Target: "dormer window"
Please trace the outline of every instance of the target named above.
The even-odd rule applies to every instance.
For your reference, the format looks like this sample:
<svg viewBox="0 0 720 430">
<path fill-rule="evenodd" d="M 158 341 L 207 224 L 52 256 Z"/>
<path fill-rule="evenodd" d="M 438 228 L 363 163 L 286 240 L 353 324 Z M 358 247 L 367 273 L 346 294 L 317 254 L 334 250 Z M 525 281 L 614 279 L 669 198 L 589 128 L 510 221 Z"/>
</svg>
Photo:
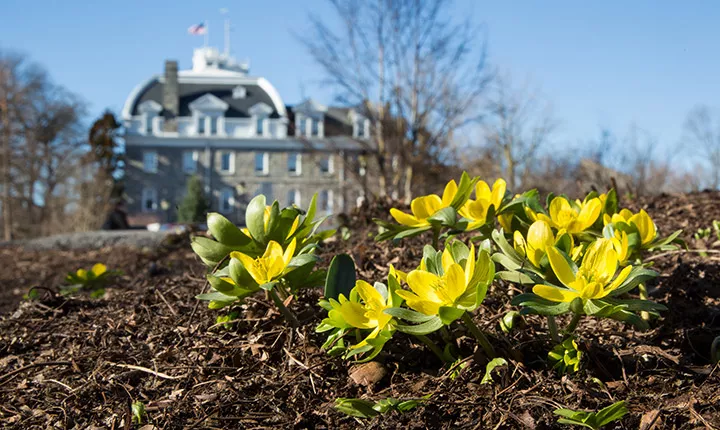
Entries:
<svg viewBox="0 0 720 430">
<path fill-rule="evenodd" d="M 306 136 L 306 122 L 301 116 L 300 119 L 298 121 L 299 124 L 298 125 L 299 136 Z"/>
<path fill-rule="evenodd" d="M 153 100 L 148 100 L 139 105 L 138 110 L 141 115 L 141 127 L 140 129 L 142 134 L 151 135 L 153 134 L 155 129 L 154 125 L 155 119 L 159 115 L 162 110 L 162 106 L 158 103 Z"/>
<path fill-rule="evenodd" d="M 311 135 L 316 137 L 320 135 L 320 120 L 316 118 L 312 118 L 311 121 Z"/>
<path fill-rule="evenodd" d="M 197 135 L 211 135 L 226 134 L 223 129 L 224 123 L 221 119 L 228 108 L 228 104 L 212 94 L 205 94 L 189 104 L 195 125 L 195 130 Z"/>
<path fill-rule="evenodd" d="M 353 136 L 360 139 L 365 139 L 369 137 L 369 122 L 366 118 L 360 117 L 356 117 L 353 123 Z"/>
<path fill-rule="evenodd" d="M 238 86 L 233 89 L 232 95 L 233 99 L 242 99 L 246 98 L 247 94 L 247 91 L 245 87 L 241 86 Z"/>
<path fill-rule="evenodd" d="M 255 122 L 255 132 L 256 136 L 268 136 L 268 126 L 269 116 L 273 113 L 273 108 L 268 105 L 264 103 L 258 103 L 250 108 L 248 111 L 252 116 Z"/>
</svg>

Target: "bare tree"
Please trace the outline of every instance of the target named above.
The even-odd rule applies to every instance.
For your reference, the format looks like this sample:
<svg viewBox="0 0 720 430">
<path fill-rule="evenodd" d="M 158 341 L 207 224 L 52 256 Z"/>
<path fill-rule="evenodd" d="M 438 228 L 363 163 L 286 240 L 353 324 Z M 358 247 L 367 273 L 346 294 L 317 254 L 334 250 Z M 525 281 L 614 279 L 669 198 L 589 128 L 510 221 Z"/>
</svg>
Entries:
<svg viewBox="0 0 720 430">
<path fill-rule="evenodd" d="M 18 54 L 0 52 L 0 106 L 2 117 L 1 126 L 3 167 L 2 171 L 4 235 L 7 241 L 19 233 L 27 235 L 49 234 L 48 220 L 57 218 L 51 211 L 64 211 L 65 207 L 57 202 L 66 201 L 65 191 L 74 171 L 74 160 L 83 154 L 83 133 L 82 118 L 85 113 L 84 103 L 63 88 L 52 83 L 44 70 Z"/>
<path fill-rule="evenodd" d="M 370 121 L 378 170 L 379 193 L 381 197 L 393 190 L 398 191 L 402 181 L 404 198 L 411 199 L 416 164 L 439 156 L 452 139 L 453 132 L 476 118 L 478 102 L 491 78 L 486 66 L 484 43 L 477 47 L 478 31 L 466 20 L 458 24 L 446 16 L 452 0 L 330 0 L 342 25 L 339 31 L 333 30 L 336 23 L 327 23 L 315 15 L 311 16 L 312 31 L 301 40 L 324 71 L 325 81 L 336 89 L 338 102 L 357 107 Z"/>
<path fill-rule="evenodd" d="M 708 185 L 712 188 L 717 190 L 720 185 L 720 122 L 713 120 L 710 108 L 703 105 L 698 105 L 689 112 L 684 126 L 685 132 L 684 141 L 688 144 L 699 149 L 700 153 L 705 159 L 708 165 Z"/>
<path fill-rule="evenodd" d="M 530 173 L 533 161 L 537 158 L 539 150 L 548 143 L 558 124 L 553 115 L 551 106 L 535 93 L 526 88 L 514 89 L 510 77 L 506 76 L 496 78 L 492 96 L 487 107 L 487 114 L 483 125 L 486 143 L 497 151 L 502 154 L 504 173 L 509 189 L 515 190 Z"/>
</svg>

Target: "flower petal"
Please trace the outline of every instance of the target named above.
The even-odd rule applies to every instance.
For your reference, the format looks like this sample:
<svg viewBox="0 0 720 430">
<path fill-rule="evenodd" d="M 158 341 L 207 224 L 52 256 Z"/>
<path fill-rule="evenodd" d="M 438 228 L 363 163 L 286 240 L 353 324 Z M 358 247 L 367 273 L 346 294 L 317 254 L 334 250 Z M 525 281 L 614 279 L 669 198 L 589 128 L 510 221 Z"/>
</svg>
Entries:
<svg viewBox="0 0 720 430">
<path fill-rule="evenodd" d="M 283 263 L 283 271 L 285 267 L 287 267 L 294 255 L 294 254 L 296 247 L 296 239 L 294 238 L 290 243 L 284 253 L 282 257 Z"/>
<path fill-rule="evenodd" d="M 275 241 L 270 240 L 268 244 L 266 249 L 261 258 L 271 258 L 283 257 L 283 250 L 281 245 Z"/>
<path fill-rule="evenodd" d="M 568 287 L 576 280 L 576 276 L 572 269 L 572 268 L 565 258 L 555 246 L 547 248 L 547 253 L 550 264 L 559 281 Z"/>
<path fill-rule="evenodd" d="M 552 287 L 547 285 L 538 284 L 533 287 L 533 293 L 545 299 L 556 302 L 572 302 L 576 298 L 580 296 L 577 292 L 569 290 L 556 287 Z"/>
<path fill-rule="evenodd" d="M 366 305 L 366 307 L 372 308 L 376 309 L 385 307 L 385 300 L 379 292 L 371 285 L 367 282 L 363 280 L 357 280 L 354 288 L 356 289 L 360 297 Z"/>
<path fill-rule="evenodd" d="M 611 293 L 619 287 L 627 278 L 632 270 L 632 266 L 626 266 L 618 275 L 613 282 L 608 285 L 605 289 L 605 293 L 603 296 L 607 295 Z"/>
<path fill-rule="evenodd" d="M 475 191 L 475 195 L 477 200 L 491 201 L 492 194 L 489 186 L 486 182 L 481 180 L 476 184 Z"/>
<path fill-rule="evenodd" d="M 441 301 L 436 291 L 441 283 L 441 278 L 430 272 L 419 270 L 413 270 L 408 275 L 407 281 L 408 285 L 413 292 L 417 294 L 420 298 L 434 302 L 441 303 Z"/>
<path fill-rule="evenodd" d="M 452 180 L 447 183 L 442 196 L 442 207 L 449 207 L 454 198 L 458 191 L 458 187 L 455 181 L 456 180 Z"/>
<path fill-rule="evenodd" d="M 440 291 L 444 292 L 447 295 L 448 303 L 445 304 L 451 305 L 465 292 L 467 285 L 464 271 L 459 264 L 454 264 L 449 267 L 444 276 L 445 284 L 445 288 Z"/>
<path fill-rule="evenodd" d="M 496 210 L 500 208 L 504 196 L 506 191 L 506 182 L 502 178 L 498 178 L 493 185 L 490 202 L 494 205 Z"/>
<path fill-rule="evenodd" d="M 640 235 L 642 245 L 646 245 L 654 240 L 656 235 L 656 228 L 654 223 L 647 213 L 643 209 L 640 212 L 634 215 L 629 219 L 629 223 L 635 225 Z"/>
<path fill-rule="evenodd" d="M 577 216 L 577 220 L 578 226 L 579 231 L 583 231 L 592 226 L 599 216 L 602 210 L 602 204 L 599 198 L 595 198 L 583 204 L 581 210 Z"/>
<path fill-rule="evenodd" d="M 107 266 L 101 263 L 96 263 L 91 269 L 92 272 L 96 277 L 101 275 L 107 271 Z"/>
<path fill-rule="evenodd" d="M 540 261 L 545 253 L 547 248 L 553 246 L 555 242 L 555 239 L 550 225 L 546 221 L 538 220 L 533 223 L 528 230 L 527 237 L 527 255 L 529 260 L 538 268 L 540 264 Z"/>
<path fill-rule="evenodd" d="M 390 211 L 391 216 L 395 219 L 395 221 L 402 225 L 413 227 L 428 225 L 428 222 L 424 220 L 419 220 L 414 216 L 401 211 L 395 208 L 391 208 Z"/>
</svg>

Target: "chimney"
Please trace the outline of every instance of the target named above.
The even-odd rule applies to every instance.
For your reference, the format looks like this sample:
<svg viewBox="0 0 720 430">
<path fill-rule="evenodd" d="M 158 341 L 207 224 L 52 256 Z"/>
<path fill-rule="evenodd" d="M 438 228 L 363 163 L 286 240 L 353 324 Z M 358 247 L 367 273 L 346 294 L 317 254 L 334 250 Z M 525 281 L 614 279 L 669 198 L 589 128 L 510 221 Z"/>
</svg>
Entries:
<svg viewBox="0 0 720 430">
<path fill-rule="evenodd" d="M 178 72 L 178 65 L 177 61 L 171 60 L 166 60 L 165 65 L 165 81 L 163 87 L 164 126 L 164 131 L 175 132 L 177 131 L 177 123 L 176 118 L 179 112 L 179 95 Z"/>
</svg>

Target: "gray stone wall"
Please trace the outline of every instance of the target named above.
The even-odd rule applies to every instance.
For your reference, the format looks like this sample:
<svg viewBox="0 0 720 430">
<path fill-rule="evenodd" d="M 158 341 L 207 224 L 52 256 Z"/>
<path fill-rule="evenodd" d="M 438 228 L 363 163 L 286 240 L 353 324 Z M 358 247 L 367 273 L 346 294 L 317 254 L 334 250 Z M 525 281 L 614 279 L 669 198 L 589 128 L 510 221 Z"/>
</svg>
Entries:
<svg viewBox="0 0 720 430">
<path fill-rule="evenodd" d="M 313 194 L 326 190 L 330 192 L 332 200 L 332 212 L 336 214 L 353 208 L 360 193 L 360 187 L 355 180 L 355 176 L 344 171 L 346 164 L 343 160 L 352 158 L 353 154 L 310 152 L 301 153 L 301 169 L 299 175 L 288 171 L 288 158 L 291 153 L 276 151 L 260 151 L 268 153 L 268 172 L 255 172 L 255 158 L 257 151 L 249 150 L 235 150 L 223 148 L 188 147 L 178 148 L 127 145 L 126 150 L 127 163 L 126 172 L 126 192 L 132 200 L 127 206 L 131 215 L 142 213 L 142 188 L 154 187 L 158 194 L 158 203 L 164 200 L 168 203 L 169 210 L 162 210 L 159 204 L 155 214 L 160 222 L 173 222 L 177 220 L 177 206 L 185 195 L 187 179 L 192 175 L 183 172 L 182 159 L 184 151 L 198 151 L 197 174 L 202 178 L 209 192 L 212 211 L 219 211 L 219 199 L 222 188 L 232 188 L 235 202 L 233 209 L 224 214 L 235 223 L 243 222 L 246 203 L 263 190 L 263 184 L 272 191 L 270 198 L 278 200 L 283 207 L 288 205 L 288 192 L 296 189 L 300 195 L 300 206 L 306 208 Z M 158 165 L 157 174 L 143 171 L 143 155 L 144 151 L 156 151 L 158 155 Z M 234 154 L 234 172 L 220 172 L 222 153 L 227 151 Z M 321 172 L 320 161 L 323 156 L 331 156 L 331 172 Z"/>
</svg>

